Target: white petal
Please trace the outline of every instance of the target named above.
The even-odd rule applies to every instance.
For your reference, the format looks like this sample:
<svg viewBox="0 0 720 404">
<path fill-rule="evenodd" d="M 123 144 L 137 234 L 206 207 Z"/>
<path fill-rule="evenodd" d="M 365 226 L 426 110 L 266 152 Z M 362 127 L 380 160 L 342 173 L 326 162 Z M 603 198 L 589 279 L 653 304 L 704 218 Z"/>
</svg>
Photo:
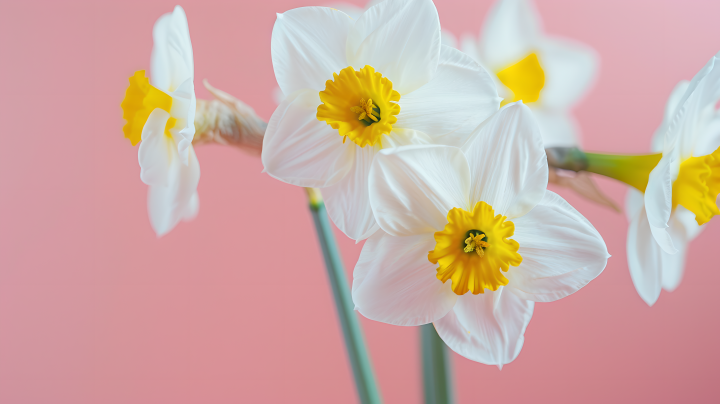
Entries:
<svg viewBox="0 0 720 404">
<path fill-rule="evenodd" d="M 499 0 L 489 12 L 481 33 L 479 46 L 480 50 L 480 56 L 485 66 L 494 71 L 498 71 L 521 60 L 534 50 L 535 41 L 541 34 L 540 18 L 532 3 L 526 0 Z"/>
<path fill-rule="evenodd" d="M 663 258 L 662 251 L 653 238 L 647 218 L 643 207 L 639 213 L 631 222 L 628 230 L 627 243 L 627 252 L 628 264 L 632 280 L 639 295 L 648 305 L 652 306 L 658 300 L 662 285 L 662 272 Z"/>
<path fill-rule="evenodd" d="M 579 126 L 573 116 L 563 111 L 554 111 L 542 108 L 536 108 L 530 107 L 537 121 L 540 128 L 545 148 L 554 147 L 576 147 L 580 145 L 580 131 Z"/>
<path fill-rule="evenodd" d="M 290 94 L 278 107 L 273 114 L 268 124 L 263 141 L 262 162 L 266 172 L 273 177 L 290 184 L 306 187 L 327 187 L 340 181 L 350 170 L 354 163 L 354 143 L 350 142 L 343 143 L 343 139 L 336 130 L 316 118 L 317 107 L 320 103 L 318 92 L 311 89 Z"/>
<path fill-rule="evenodd" d="M 484 294 L 474 295 L 468 293 L 460 297 L 452 311 L 442 318 L 434 323 L 438 334 L 453 351 L 471 360 L 482 363 L 501 367 L 515 359 L 519 354 L 524 342 L 524 333 L 533 314 L 534 303 L 520 298 L 501 287 L 497 292 L 486 290 Z"/>
<path fill-rule="evenodd" d="M 165 129 L 166 123 L 170 116 L 167 111 L 157 108 L 151 112 L 143 128 L 141 136 L 142 141 L 138 150 L 138 159 L 141 170 L 140 178 L 145 183 L 149 185 L 164 186 L 168 185 L 168 178 L 170 166 L 174 155 L 177 155 L 176 146 L 172 139 L 165 135 Z"/>
<path fill-rule="evenodd" d="M 471 132 L 483 121 L 498 110 L 501 101 L 492 78 L 487 71 L 466 55 L 455 49 L 443 45 L 437 70 L 429 83 L 402 97 L 400 101 L 401 111 L 394 127 L 410 128 L 424 132 L 434 139 L 436 143 L 460 147 L 466 142 Z"/>
<path fill-rule="evenodd" d="M 433 144 L 432 139 L 426 134 L 422 132 L 410 129 L 397 128 L 393 128 L 393 131 L 388 135 L 384 135 L 381 140 L 383 149 L 387 149 L 397 147 L 411 145 L 428 145 Z"/>
<path fill-rule="evenodd" d="M 355 146 L 355 153 L 354 164 L 346 176 L 336 184 L 322 189 L 322 193 L 330 217 L 338 228 L 350 238 L 357 241 L 365 239 L 379 229 L 373 215 L 368 196 L 368 175 L 375 155 L 379 152 L 379 147 L 372 147 L 368 146 L 363 148 Z"/>
<path fill-rule="evenodd" d="M 671 151 L 669 154 L 664 154 L 657 166 L 651 172 L 644 196 L 645 210 L 647 221 L 651 231 L 651 235 L 663 250 L 670 254 L 678 252 L 666 230 L 669 219 L 672 211 L 672 185 L 679 169 L 679 157 L 676 152 Z"/>
<path fill-rule="evenodd" d="M 628 191 L 626 197 L 625 212 L 628 222 L 631 222 L 641 211 L 644 206 L 644 194 L 633 187 L 628 187 Z"/>
<path fill-rule="evenodd" d="M 291 10 L 279 15 L 273 28 L 271 43 L 272 62 L 277 82 L 283 93 L 287 95 L 302 89 L 312 89 L 319 92 L 325 88 L 325 81 L 333 79 L 333 72 L 338 73 L 350 64 L 346 61 L 345 53 L 347 34 L 354 21 L 348 15 L 340 11 L 325 7 L 304 7 Z"/>
<path fill-rule="evenodd" d="M 170 94 L 173 99 L 172 106 L 170 112 L 171 116 L 177 120 L 174 127 L 170 130 L 176 140 L 179 156 L 180 154 L 182 163 L 188 165 L 188 148 L 192 143 L 195 132 L 194 120 L 196 108 L 196 99 L 194 89 L 194 85 L 192 79 L 186 79 L 175 91 Z"/>
<path fill-rule="evenodd" d="M 182 164 L 175 148 L 170 148 L 173 154 L 169 168 L 167 186 L 159 186 L 151 185 L 148 190 L 148 212 L 151 224 L 158 237 L 162 236 L 174 228 L 180 220 L 190 220 L 196 216 L 199 205 L 196 191 L 200 176 L 200 169 L 194 150 L 190 145 L 188 165 Z"/>
<path fill-rule="evenodd" d="M 347 59 L 354 68 L 359 69 L 368 64 L 393 83 L 393 89 L 404 95 L 429 82 L 436 70 L 440 53 L 441 44 L 439 19 L 436 8 L 431 0 L 394 0 L 382 2 L 370 8 L 358 19 L 348 34 L 347 47 Z"/>
<path fill-rule="evenodd" d="M 460 50 L 467 55 L 477 62 L 482 64 L 481 58 L 479 52 L 479 46 L 478 42 L 474 37 L 467 34 L 461 35 L 460 46 Z"/>
<path fill-rule="evenodd" d="M 545 84 L 541 93 L 541 101 L 543 106 L 550 109 L 565 110 L 575 104 L 582 96 L 586 94 L 596 79 L 599 65 L 599 57 L 596 51 L 588 46 L 572 40 L 553 37 L 544 37 L 538 42 L 537 49 L 539 60 L 545 74 Z"/>
<path fill-rule="evenodd" d="M 458 41 L 454 34 L 445 29 L 441 29 L 441 44 L 453 48 L 457 49 L 458 47 Z"/>
<path fill-rule="evenodd" d="M 447 215 L 449 210 L 455 207 L 469 210 L 468 194 L 470 183 L 470 171 L 466 160 L 460 149 L 448 146 L 430 145 L 406 146 L 381 151 L 376 157 L 370 172 L 369 188 L 370 194 L 370 201 L 376 220 L 382 229 L 393 236 L 406 236 L 439 231 L 447 224 Z"/>
<path fill-rule="evenodd" d="M 662 252 L 662 258 L 663 262 L 662 271 L 662 285 L 663 289 L 672 292 L 679 286 L 684 272 L 686 252 L 689 242 L 697 236 L 704 227 L 697 224 L 694 214 L 681 206 L 677 206 L 670 218 L 668 231 L 672 237 L 674 245 L 678 248 L 678 253 L 672 255 Z"/>
<path fill-rule="evenodd" d="M 510 219 L 521 216 L 531 210 L 544 196 L 548 180 L 547 160 L 539 128 L 529 108 L 520 102 L 506 105 L 476 129 L 469 142 L 462 148 L 469 162 L 472 175 L 470 198 L 471 205 L 481 200 L 491 205 L 496 213 L 505 215 Z"/>
<path fill-rule="evenodd" d="M 358 311 L 369 319 L 396 325 L 412 326 L 430 323 L 443 317 L 453 308 L 458 296 L 452 292 L 450 282 L 443 283 L 436 278 L 436 266 L 427 260 L 428 251 L 434 248 L 435 242 L 431 234 L 403 237 L 393 237 L 380 230 L 366 241 L 354 271 L 353 292 L 353 300 Z"/>
<path fill-rule="evenodd" d="M 165 14 L 158 19 L 153 29 L 153 48 L 151 58 L 151 78 L 153 86 L 166 92 L 173 92 L 186 80 L 194 78 L 194 70 L 193 53 L 186 16 L 182 7 L 176 6 L 173 12 Z"/>
<path fill-rule="evenodd" d="M 519 253 L 523 259 L 521 266 L 511 268 L 506 275 L 509 281 L 506 288 L 523 299 L 544 302 L 554 301 L 567 296 L 579 290 L 600 274 L 605 267 L 609 256 L 603 239 L 590 222 L 559 196 L 547 190 L 544 199 L 528 213 L 514 221 L 515 231 L 513 238 L 520 244 Z"/>
<path fill-rule="evenodd" d="M 651 144 L 651 151 L 654 153 L 661 153 L 664 148 L 665 135 L 670 124 L 674 116 L 674 114 L 688 87 L 690 82 L 686 80 L 682 80 L 675 86 L 670 95 L 666 104 L 662 123 L 654 133 Z"/>
</svg>

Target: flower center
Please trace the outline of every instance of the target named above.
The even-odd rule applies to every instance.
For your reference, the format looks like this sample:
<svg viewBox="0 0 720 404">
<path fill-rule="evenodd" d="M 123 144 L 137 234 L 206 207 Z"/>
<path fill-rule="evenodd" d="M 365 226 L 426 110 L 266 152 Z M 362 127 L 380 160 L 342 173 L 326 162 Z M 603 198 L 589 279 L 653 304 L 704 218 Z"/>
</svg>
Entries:
<svg viewBox="0 0 720 404">
<path fill-rule="evenodd" d="M 462 295 L 470 291 L 474 294 L 484 293 L 485 289 L 496 290 L 501 286 L 507 285 L 508 281 L 501 272 L 508 272 L 510 266 L 519 266 L 523 257 L 518 253 L 519 245 L 515 240 L 508 239 L 514 234 L 514 224 L 501 215 L 495 215 L 492 207 L 484 202 L 478 202 L 470 212 L 460 208 L 454 208 L 449 211 L 447 217 L 448 223 L 443 230 L 434 234 L 436 248 L 428 253 L 428 261 L 438 265 L 436 277 L 444 283 L 450 278 L 452 289 L 457 295 Z"/>
<path fill-rule="evenodd" d="M 375 71 L 373 67 L 367 66 L 357 71 L 351 66 L 341 70 L 339 74 L 333 72 L 333 80 L 327 80 L 325 90 L 319 93 L 322 104 L 317 107 L 317 119 L 325 122 L 333 128 L 338 130 L 338 134 L 343 137 L 343 143 L 348 138 L 361 147 L 370 146 L 380 143 L 382 135 L 390 133 L 400 111 L 400 107 L 397 103 L 400 99 L 400 94 L 392 88 L 392 82 Z"/>
<path fill-rule="evenodd" d="M 164 110 L 170 113 L 172 105 L 172 97 L 164 92 L 150 85 L 144 70 L 138 70 L 129 79 L 130 83 L 126 91 L 125 97 L 121 104 L 123 112 L 123 118 L 128 122 L 122 127 L 126 138 L 128 138 L 133 146 L 140 142 L 143 128 L 150 114 L 154 109 L 159 108 Z M 169 129 L 175 126 L 176 118 L 170 118 L 167 123 L 165 132 L 167 136 L 171 136 Z"/>
<path fill-rule="evenodd" d="M 695 214 L 698 225 L 702 225 L 708 222 L 714 216 L 720 214 L 717 204 L 717 198 L 720 193 L 720 147 L 711 154 L 700 157 L 690 157 L 681 163 L 677 179 L 673 185 L 672 202 L 673 200 L 673 210 L 677 205 L 681 205 Z"/>
<path fill-rule="evenodd" d="M 521 100 L 525 103 L 536 102 L 539 98 L 540 92 L 543 88 L 545 83 L 545 76 L 544 71 L 535 53 L 530 53 L 528 56 L 516 63 L 505 68 L 497 73 L 498 79 L 513 92 L 514 98 L 510 101 L 504 100 L 502 105 Z"/>
<path fill-rule="evenodd" d="M 472 230 L 468 232 L 468 237 L 464 240 L 465 246 L 463 249 L 464 252 L 469 253 L 475 251 L 478 256 L 483 257 L 484 255 L 484 248 L 489 247 L 489 243 L 487 243 L 487 237 L 485 233 L 477 230 Z"/>
</svg>

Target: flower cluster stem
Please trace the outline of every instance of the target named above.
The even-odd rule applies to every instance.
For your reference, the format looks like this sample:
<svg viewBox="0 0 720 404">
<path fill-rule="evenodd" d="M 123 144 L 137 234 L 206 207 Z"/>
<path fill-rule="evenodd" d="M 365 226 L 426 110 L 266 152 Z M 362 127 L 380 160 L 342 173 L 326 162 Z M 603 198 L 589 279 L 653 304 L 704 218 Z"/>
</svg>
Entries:
<svg viewBox="0 0 720 404">
<path fill-rule="evenodd" d="M 453 402 L 448 352 L 445 344 L 437 333 L 432 323 L 420 326 L 422 361 L 424 400 L 425 404 L 449 404 Z"/>
<path fill-rule="evenodd" d="M 322 198 L 319 190 L 312 188 L 305 188 L 308 194 L 309 205 L 321 247 L 337 311 L 344 336 L 346 348 L 354 376 L 357 390 L 361 404 L 380 404 L 381 400 L 379 391 L 365 344 L 364 339 L 353 303 L 341 257 L 339 253 Z"/>
</svg>

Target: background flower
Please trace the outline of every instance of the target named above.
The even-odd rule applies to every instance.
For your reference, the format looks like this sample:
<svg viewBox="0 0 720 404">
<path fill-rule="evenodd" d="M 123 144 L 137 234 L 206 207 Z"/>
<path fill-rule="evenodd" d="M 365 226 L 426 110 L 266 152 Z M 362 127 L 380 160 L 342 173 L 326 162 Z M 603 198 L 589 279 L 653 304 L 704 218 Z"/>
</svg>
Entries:
<svg viewBox="0 0 720 404">
<path fill-rule="evenodd" d="M 482 27 L 479 39 L 465 35 L 461 40 L 461 49 L 480 63 L 493 74 L 500 94 L 508 102 L 522 100 L 532 109 L 540 126 L 546 147 L 579 145 L 580 128 L 569 111 L 590 88 L 597 74 L 599 56 L 593 49 L 574 40 L 548 35 L 543 32 L 541 19 L 531 0 L 498 0 L 489 12 Z"/>
</svg>

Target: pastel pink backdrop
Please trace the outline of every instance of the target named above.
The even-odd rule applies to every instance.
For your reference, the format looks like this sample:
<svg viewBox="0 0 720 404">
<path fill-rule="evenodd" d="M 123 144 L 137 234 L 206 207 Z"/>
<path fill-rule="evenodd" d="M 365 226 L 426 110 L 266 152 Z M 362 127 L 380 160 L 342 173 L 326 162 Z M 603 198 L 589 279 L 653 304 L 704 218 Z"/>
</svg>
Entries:
<svg viewBox="0 0 720 404">
<path fill-rule="evenodd" d="M 123 138 L 120 104 L 131 72 L 149 67 L 152 23 L 175 5 L 174 1 L 1 2 L 0 9 L 0 253 L 0 403 L 201 403 L 356 402 L 355 391 L 322 261 L 302 190 L 264 176 L 259 160 L 227 147 L 205 146 L 196 148 L 202 169 L 200 215 L 157 240 L 146 217 L 146 186 L 140 182 L 136 148 Z M 537 305 L 520 358 L 500 370 L 452 355 L 458 403 L 487 402 L 708 402 L 718 400 L 719 319 L 717 242 L 720 236 L 720 224 L 714 221 L 690 249 L 685 280 L 674 293 L 663 292 L 656 306 L 648 308 L 635 293 L 625 259 L 626 218 L 561 191 L 598 228 L 613 255 L 604 273 L 580 292 L 558 302 Z M 720 47 L 717 28 L 718 2 L 613 0 L 593 3 L 567 0 L 539 0 L 537 4 L 549 33 L 575 38 L 596 47 L 603 59 L 596 87 L 576 110 L 588 151 L 645 152 L 660 120 L 667 96 L 678 80 L 691 78 Z M 325 1 L 205 1 L 184 1 L 194 48 L 198 97 L 210 98 L 200 82 L 203 78 L 252 105 L 267 120 L 275 107 L 271 94 L 275 85 L 270 56 L 270 36 L 276 12 Z M 362 320 L 381 391 L 387 403 L 421 402 L 418 330 Z M 437 0 L 442 27 L 455 34 L 478 32 L 491 1 Z M 338 234 L 349 276 L 362 248 Z M 601 187 L 622 204 L 626 188 L 602 179 Z"/>
</svg>

